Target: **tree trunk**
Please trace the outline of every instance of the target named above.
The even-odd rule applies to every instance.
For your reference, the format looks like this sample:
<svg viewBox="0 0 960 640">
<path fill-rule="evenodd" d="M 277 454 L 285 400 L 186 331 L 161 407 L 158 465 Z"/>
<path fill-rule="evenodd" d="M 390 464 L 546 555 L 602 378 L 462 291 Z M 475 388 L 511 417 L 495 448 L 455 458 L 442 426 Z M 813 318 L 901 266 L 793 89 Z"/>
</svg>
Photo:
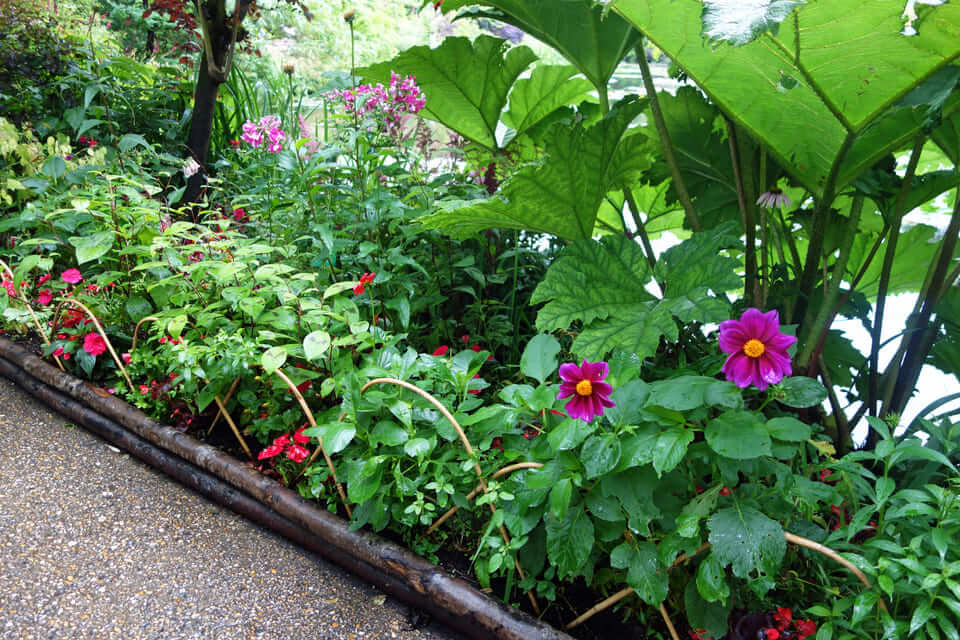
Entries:
<svg viewBox="0 0 960 640">
<path fill-rule="evenodd" d="M 187 182 L 187 187 L 182 201 L 187 204 L 193 204 L 198 203 L 205 189 L 206 183 L 206 161 L 209 150 L 214 114 L 216 106 L 218 89 L 222 81 L 210 74 L 205 56 L 200 66 L 194 98 L 194 104 L 187 144 L 192 156 L 204 169 L 196 172 Z"/>
</svg>

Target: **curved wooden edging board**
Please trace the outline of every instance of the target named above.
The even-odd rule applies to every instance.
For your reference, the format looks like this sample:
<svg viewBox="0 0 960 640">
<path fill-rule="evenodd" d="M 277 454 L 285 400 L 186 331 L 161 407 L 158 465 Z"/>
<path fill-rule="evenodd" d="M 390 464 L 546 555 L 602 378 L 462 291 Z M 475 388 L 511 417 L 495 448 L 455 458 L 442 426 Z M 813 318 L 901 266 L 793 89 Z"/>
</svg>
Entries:
<svg viewBox="0 0 960 640">
<path fill-rule="evenodd" d="M 7 339 L 0 338 L 0 371 L 44 403 L 201 492 L 325 556 L 405 602 L 421 608 L 467 636 L 478 639 L 527 640 L 571 640 L 570 636 L 490 597 L 402 547 L 369 532 L 350 530 L 347 522 L 305 500 L 291 490 L 262 475 L 237 460 L 185 434 L 157 422 L 131 406 L 60 370 Z"/>
</svg>

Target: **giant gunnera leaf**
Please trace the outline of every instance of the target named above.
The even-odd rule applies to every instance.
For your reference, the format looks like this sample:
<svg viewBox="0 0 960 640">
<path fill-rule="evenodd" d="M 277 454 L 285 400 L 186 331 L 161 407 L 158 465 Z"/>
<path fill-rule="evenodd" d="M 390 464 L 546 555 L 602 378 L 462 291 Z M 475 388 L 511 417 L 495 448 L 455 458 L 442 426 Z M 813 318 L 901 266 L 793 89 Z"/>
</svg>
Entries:
<svg viewBox="0 0 960 640">
<path fill-rule="evenodd" d="M 648 137 L 642 129 L 628 129 L 628 125 L 645 107 L 646 101 L 633 98 L 620 103 L 601 120 L 589 127 L 581 123 L 552 127 L 547 135 L 544 160 L 521 167 L 503 185 L 499 194 L 488 200 L 446 203 L 441 210 L 420 220 L 426 227 L 441 229 L 452 236 L 462 238 L 488 228 L 513 228 L 552 234 L 568 240 L 588 239 L 592 236 L 598 209 L 607 193 L 633 181 L 640 172 L 649 166 Z"/>
</svg>

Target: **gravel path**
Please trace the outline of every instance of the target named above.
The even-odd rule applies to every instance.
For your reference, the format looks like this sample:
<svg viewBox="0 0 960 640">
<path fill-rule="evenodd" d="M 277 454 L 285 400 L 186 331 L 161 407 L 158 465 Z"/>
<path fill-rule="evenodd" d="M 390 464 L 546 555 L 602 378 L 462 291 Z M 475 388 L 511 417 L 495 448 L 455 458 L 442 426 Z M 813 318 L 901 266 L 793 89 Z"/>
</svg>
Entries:
<svg viewBox="0 0 960 640">
<path fill-rule="evenodd" d="M 406 640 L 449 640 L 460 636 L 436 623 L 412 631 L 406 606 L 384 595 L 318 556 L 297 547 L 183 487 L 33 401 L 5 378 L 0 380 L 0 639 L 136 640 L 216 639 L 319 640 L 398 638 Z"/>
</svg>

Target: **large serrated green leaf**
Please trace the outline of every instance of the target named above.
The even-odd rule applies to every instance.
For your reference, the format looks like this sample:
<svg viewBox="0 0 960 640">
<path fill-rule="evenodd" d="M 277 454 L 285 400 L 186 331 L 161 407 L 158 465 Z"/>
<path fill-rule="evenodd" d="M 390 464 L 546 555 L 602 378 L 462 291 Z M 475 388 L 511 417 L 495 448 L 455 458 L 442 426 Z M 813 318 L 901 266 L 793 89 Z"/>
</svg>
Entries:
<svg viewBox="0 0 960 640">
<path fill-rule="evenodd" d="M 806 0 L 770 0 L 766 2 L 750 4 L 727 0 L 703 0 L 704 7 L 703 18 L 704 35 L 712 40 L 728 42 L 735 45 L 746 44 L 768 31 L 776 35 L 780 23 L 798 6 L 803 4 Z"/>
<path fill-rule="evenodd" d="M 507 102 L 508 92 L 520 75 L 537 57 L 525 46 L 509 48 L 507 41 L 483 34 L 472 42 L 466 38 L 446 38 L 439 47 L 418 46 L 408 49 L 391 60 L 358 70 L 358 74 L 375 81 L 388 82 L 392 71 L 405 75 L 414 74 L 426 95 L 426 106 L 420 115 L 438 121 L 476 143 L 490 150 L 499 148 L 496 133 L 501 114 Z"/>
<path fill-rule="evenodd" d="M 720 225 L 708 232 L 696 233 L 686 240 L 668 249 L 658 261 L 655 270 L 659 282 L 665 283 L 665 295 L 669 297 L 685 296 L 701 288 L 706 287 L 719 294 L 742 287 L 742 279 L 738 272 L 743 267 L 739 260 L 723 255 L 720 251 L 728 249 L 742 249 L 742 242 L 734 233 L 735 225 L 728 222 Z"/>
<path fill-rule="evenodd" d="M 473 11 L 465 15 L 493 18 L 517 27 L 555 49 L 580 70 L 598 89 L 605 88 L 621 60 L 640 40 L 640 34 L 618 15 L 607 12 L 601 4 L 590 0 L 447 0 L 442 5 L 443 11 L 448 12 L 470 5 L 493 7 L 494 11 Z"/>
<path fill-rule="evenodd" d="M 739 48 L 725 43 L 715 46 L 701 35 L 703 4 L 697 0 L 613 0 L 612 7 L 668 54 L 729 115 L 762 140 L 805 187 L 820 194 L 850 132 L 860 137 L 848 152 L 836 185 L 843 186 L 912 136 L 927 122 L 927 110 L 891 107 L 944 66 L 960 57 L 960 4 L 952 2 L 936 6 L 918 6 L 917 35 L 904 36 L 903 3 L 862 0 L 809 1 L 781 24 L 776 35 L 770 32 Z M 947 115 L 960 101 L 955 93 L 942 110 Z"/>
<path fill-rule="evenodd" d="M 515 130 L 519 136 L 559 108 L 581 102 L 593 88 L 589 82 L 581 77 L 575 77 L 578 72 L 575 67 L 564 65 L 536 65 L 529 77 L 517 80 L 509 95 L 509 109 L 502 116 L 503 123 Z"/>
<path fill-rule="evenodd" d="M 719 511 L 708 520 L 709 538 L 713 553 L 722 565 L 730 564 L 735 575 L 745 579 L 757 570 L 772 576 L 778 570 L 786 549 L 786 544 L 782 526 L 751 506 L 736 505 Z"/>
<path fill-rule="evenodd" d="M 550 515 L 545 517 L 547 538 L 547 551 L 549 559 L 557 568 L 557 577 L 561 579 L 569 575 L 576 576 L 582 573 L 593 547 L 595 536 L 594 524 L 581 505 L 570 507 L 562 521 Z"/>
<path fill-rule="evenodd" d="M 644 108 L 646 101 L 633 99 L 619 104 L 604 119 L 589 127 L 579 123 L 573 126 L 553 126 L 545 142 L 546 158 L 541 162 L 523 166 L 503 185 L 497 197 L 481 201 L 450 203 L 435 213 L 419 219 L 428 228 L 438 228 L 455 237 L 465 237 L 491 227 L 523 229 L 556 235 L 569 240 L 587 239 L 592 236 L 598 209 L 606 194 L 623 184 L 631 183 L 641 171 L 649 166 L 649 157 L 645 150 L 650 141 L 642 131 L 627 132 L 629 124 Z"/>
</svg>

